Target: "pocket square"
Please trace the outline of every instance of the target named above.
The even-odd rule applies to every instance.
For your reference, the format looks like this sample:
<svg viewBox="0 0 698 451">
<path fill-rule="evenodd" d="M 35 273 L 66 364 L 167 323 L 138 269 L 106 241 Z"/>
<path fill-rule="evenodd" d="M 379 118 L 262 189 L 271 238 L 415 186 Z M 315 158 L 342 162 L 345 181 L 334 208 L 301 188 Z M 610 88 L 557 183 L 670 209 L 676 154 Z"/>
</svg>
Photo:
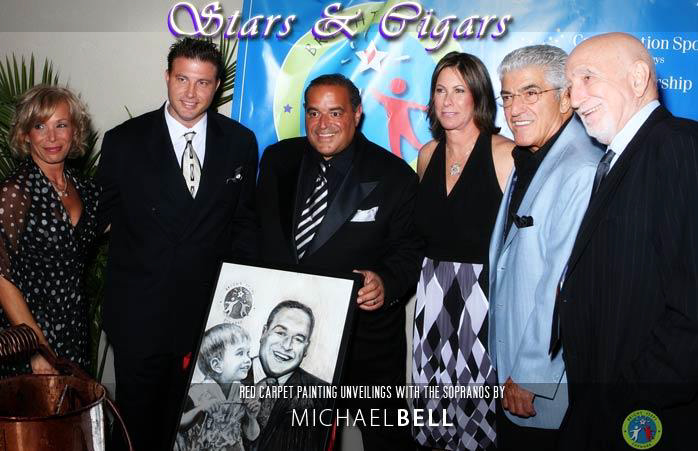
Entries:
<svg viewBox="0 0 698 451">
<path fill-rule="evenodd" d="M 366 210 L 357 210 L 354 216 L 351 218 L 351 222 L 371 222 L 375 221 L 375 219 L 379 206 L 374 207 Z"/>
<path fill-rule="evenodd" d="M 238 166 L 234 171 L 233 176 L 226 179 L 226 184 L 231 183 L 239 183 L 243 178 L 242 172 L 243 170 L 243 166 Z"/>
<path fill-rule="evenodd" d="M 514 223 L 518 229 L 534 226 L 533 216 L 522 216 L 514 215 Z"/>
</svg>

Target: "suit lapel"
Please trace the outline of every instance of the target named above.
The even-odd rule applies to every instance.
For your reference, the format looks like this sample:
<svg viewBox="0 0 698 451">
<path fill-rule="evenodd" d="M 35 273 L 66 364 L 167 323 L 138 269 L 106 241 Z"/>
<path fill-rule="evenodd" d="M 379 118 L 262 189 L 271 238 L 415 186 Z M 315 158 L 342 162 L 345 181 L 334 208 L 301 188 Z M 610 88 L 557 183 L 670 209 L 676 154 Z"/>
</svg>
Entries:
<svg viewBox="0 0 698 451">
<path fill-rule="evenodd" d="M 329 206 L 327 213 L 319 227 L 315 236 L 308 247 L 307 254 L 313 253 L 328 241 L 347 220 L 349 220 L 360 204 L 375 188 L 378 184 L 378 180 L 363 180 L 363 175 L 365 152 L 365 139 L 360 135 L 356 145 L 356 155 L 350 169 Z"/>
<path fill-rule="evenodd" d="M 189 205 L 194 201 L 189 194 L 183 179 L 181 168 L 176 160 L 176 157 L 170 136 L 164 116 L 164 105 L 158 115 L 157 122 L 153 130 L 153 144 L 151 147 L 151 155 L 153 159 L 153 164 L 157 171 L 161 176 L 161 186 L 163 191 L 167 196 L 171 200 L 177 205 Z"/>
<path fill-rule="evenodd" d="M 207 123 L 206 150 L 202 171 L 200 183 L 195 200 L 195 205 L 200 209 L 202 205 L 209 204 L 212 200 L 212 196 L 220 186 L 220 182 L 223 178 L 227 169 L 226 160 L 227 153 L 226 144 L 223 139 L 223 133 L 219 125 L 210 114 Z"/>
<path fill-rule="evenodd" d="M 143 195 L 150 197 L 154 208 L 165 213 L 164 217 L 173 218 L 182 218 L 181 221 L 160 223 L 164 230 L 174 238 L 185 225 L 186 212 L 193 204 L 193 200 L 189 194 L 183 179 L 181 169 L 176 159 L 173 146 L 165 120 L 163 106 L 156 114 L 151 135 L 148 142 L 144 144 L 144 149 L 148 157 L 142 163 L 149 165 L 145 168 Z"/>
<path fill-rule="evenodd" d="M 511 196 L 512 182 L 514 175 L 514 170 L 512 170 L 509 176 L 503 195 L 502 200 L 493 232 L 492 238 L 491 239 L 495 257 L 499 257 L 504 244 L 503 237 L 509 200 Z"/>
<path fill-rule="evenodd" d="M 631 165 L 636 155 L 642 150 L 645 137 L 656 123 L 670 116 L 669 112 L 664 107 L 659 106 L 652 113 L 646 121 L 640 128 L 618 159 L 599 188 L 598 192 L 594 195 L 581 224 L 568 264 L 567 275 L 571 273 L 599 223 L 602 218 L 603 213 L 607 211 L 607 207 L 617 189 Z"/>
<path fill-rule="evenodd" d="M 288 212 L 290 217 L 281 219 L 287 234 L 290 238 L 291 248 L 291 253 L 294 257 L 295 261 L 299 261 L 295 238 L 297 229 L 298 217 L 297 213 L 306 200 L 303 197 L 303 182 L 313 163 L 313 159 L 311 154 L 312 150 L 309 145 L 306 138 L 303 142 L 307 145 L 303 150 L 297 178 L 295 180 L 295 195 L 293 208 Z M 313 243 L 306 251 L 306 254 L 309 254 Z"/>
<path fill-rule="evenodd" d="M 532 205 L 544 183 L 548 180 L 550 174 L 557 166 L 567 146 L 572 139 L 580 133 L 584 132 L 581 125 L 576 118 L 572 118 L 567 125 L 548 152 L 541 163 L 529 185 L 517 211 L 517 215 L 523 216 L 530 212 Z M 505 241 L 502 252 L 511 244 L 514 238 L 518 233 L 518 227 L 513 223 Z M 534 226 L 536 219 L 534 218 Z"/>
<path fill-rule="evenodd" d="M 512 188 L 512 180 L 514 175 L 514 171 L 512 171 L 509 176 L 505 188 L 495 224 L 490 241 L 489 256 L 490 266 L 489 264 L 490 287 L 494 286 L 496 275 L 496 269 L 502 250 L 504 229 L 506 222 L 506 218 L 508 207 L 508 201 L 510 197 L 510 193 Z"/>
<path fill-rule="evenodd" d="M 212 207 L 216 200 L 216 192 L 220 187 L 225 176 L 225 172 L 228 168 L 227 161 L 227 153 L 226 144 L 223 138 L 223 132 L 218 124 L 213 117 L 209 114 L 207 122 L 206 135 L 206 146 L 205 157 L 202 168 L 200 183 L 195 199 L 188 195 L 189 200 L 193 202 L 193 208 L 192 213 L 189 217 L 187 228 L 183 233 L 185 235 L 195 228 L 203 215 L 207 211 Z"/>
</svg>

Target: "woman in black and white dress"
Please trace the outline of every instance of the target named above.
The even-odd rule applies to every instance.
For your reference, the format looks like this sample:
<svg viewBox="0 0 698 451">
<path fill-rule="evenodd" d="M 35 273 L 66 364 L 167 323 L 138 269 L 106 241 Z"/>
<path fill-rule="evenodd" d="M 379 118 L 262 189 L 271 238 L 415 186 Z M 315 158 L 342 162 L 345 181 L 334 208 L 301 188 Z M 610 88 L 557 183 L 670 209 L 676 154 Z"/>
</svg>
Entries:
<svg viewBox="0 0 698 451">
<path fill-rule="evenodd" d="M 428 115 L 434 140 L 426 144 L 420 151 L 417 169 L 420 178 L 415 223 L 426 242 L 426 254 L 418 285 L 413 340 L 413 382 L 422 386 L 494 385 L 497 379 L 487 352 L 487 321 L 489 304 L 487 298 L 487 266 L 489 241 L 502 197 L 502 191 L 513 165 L 511 141 L 498 135 L 494 123 L 496 108 L 492 85 L 485 67 L 479 59 L 466 53 L 450 52 L 439 61 L 432 76 Z M 487 449 L 493 447 L 496 437 L 494 399 L 462 398 L 424 398 L 415 399 L 415 407 L 428 409 L 439 417 L 434 421 L 443 425 L 415 427 L 414 434 L 417 442 L 426 447 L 453 450 Z M 445 409 L 448 418 L 440 418 Z"/>
<path fill-rule="evenodd" d="M 25 159 L 9 177 L 0 184 L 0 328 L 25 323 L 34 330 L 42 344 L 46 344 L 59 356 L 71 360 L 84 368 L 89 362 L 89 327 L 87 299 L 82 295 L 82 277 L 88 250 L 95 240 L 97 228 L 96 213 L 98 189 L 92 182 L 82 179 L 65 165 L 67 158 L 80 156 L 84 153 L 89 120 L 84 106 L 74 94 L 65 88 L 50 86 L 37 86 L 26 92 L 18 102 L 10 133 L 10 143 L 15 156 Z M 30 365 L 32 373 L 55 373 L 55 369 L 39 354 L 31 358 Z M 29 371 L 28 364 L 0 366 L 0 375 L 5 376 Z"/>
</svg>

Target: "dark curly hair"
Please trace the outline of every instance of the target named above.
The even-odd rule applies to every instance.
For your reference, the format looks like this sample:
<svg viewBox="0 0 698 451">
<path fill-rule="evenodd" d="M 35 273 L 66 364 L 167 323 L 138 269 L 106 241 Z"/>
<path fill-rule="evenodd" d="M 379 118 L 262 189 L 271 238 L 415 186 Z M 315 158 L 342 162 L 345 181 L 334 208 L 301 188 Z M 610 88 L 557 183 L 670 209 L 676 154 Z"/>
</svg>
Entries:
<svg viewBox="0 0 698 451">
<path fill-rule="evenodd" d="M 321 86 L 342 86 L 347 90 L 353 111 L 356 111 L 361 103 L 361 98 L 359 90 L 353 82 L 342 74 L 336 73 L 331 74 L 325 74 L 313 79 L 307 87 L 304 93 L 304 100 L 307 105 L 308 93 L 312 87 L 323 85 Z"/>
<path fill-rule="evenodd" d="M 174 60 L 179 57 L 198 60 L 212 63 L 217 68 L 216 75 L 217 80 L 221 79 L 224 73 L 224 67 L 221 54 L 216 45 L 209 41 L 187 37 L 178 41 L 171 46 L 167 57 L 168 67 L 168 73 L 171 72 Z"/>
<path fill-rule="evenodd" d="M 283 309 L 297 309 L 303 311 L 309 318 L 310 325 L 309 326 L 309 333 L 308 340 L 309 340 L 314 328 L 315 320 L 313 312 L 311 308 L 304 304 L 300 302 L 293 300 L 284 300 L 277 304 L 272 310 L 268 316 L 267 321 L 265 327 L 268 330 L 272 323 L 275 316 Z"/>
</svg>

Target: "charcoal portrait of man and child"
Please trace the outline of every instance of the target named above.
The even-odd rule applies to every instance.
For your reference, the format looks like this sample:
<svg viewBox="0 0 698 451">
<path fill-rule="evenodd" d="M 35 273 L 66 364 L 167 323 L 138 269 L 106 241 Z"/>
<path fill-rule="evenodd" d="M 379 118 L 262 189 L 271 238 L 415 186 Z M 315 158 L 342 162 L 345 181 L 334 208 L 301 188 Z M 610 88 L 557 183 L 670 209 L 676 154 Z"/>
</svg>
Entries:
<svg viewBox="0 0 698 451">
<path fill-rule="evenodd" d="M 338 293 L 337 283 L 327 277 L 240 266 L 236 274 L 239 280 L 241 270 L 256 276 L 266 273 L 264 278 L 252 277 L 246 301 L 251 307 L 249 316 L 231 319 L 230 302 L 215 302 L 226 290 L 223 281 L 227 270 L 232 272 L 234 265 L 224 264 L 205 330 L 201 339 L 189 390 L 183 405 L 178 430 L 173 449 L 179 451 L 210 450 L 243 451 L 273 449 L 322 449 L 330 429 L 324 426 L 292 424 L 294 413 L 332 408 L 332 399 L 294 396 L 291 387 L 308 386 L 326 386 L 336 380 L 341 362 L 339 358 L 346 317 L 324 314 L 320 295 L 333 294 L 338 300 L 338 311 L 347 310 L 352 292 L 352 280 L 343 280 Z M 269 283 L 269 273 L 280 278 L 276 283 Z M 305 294 L 290 297 L 284 292 Z"/>
</svg>

